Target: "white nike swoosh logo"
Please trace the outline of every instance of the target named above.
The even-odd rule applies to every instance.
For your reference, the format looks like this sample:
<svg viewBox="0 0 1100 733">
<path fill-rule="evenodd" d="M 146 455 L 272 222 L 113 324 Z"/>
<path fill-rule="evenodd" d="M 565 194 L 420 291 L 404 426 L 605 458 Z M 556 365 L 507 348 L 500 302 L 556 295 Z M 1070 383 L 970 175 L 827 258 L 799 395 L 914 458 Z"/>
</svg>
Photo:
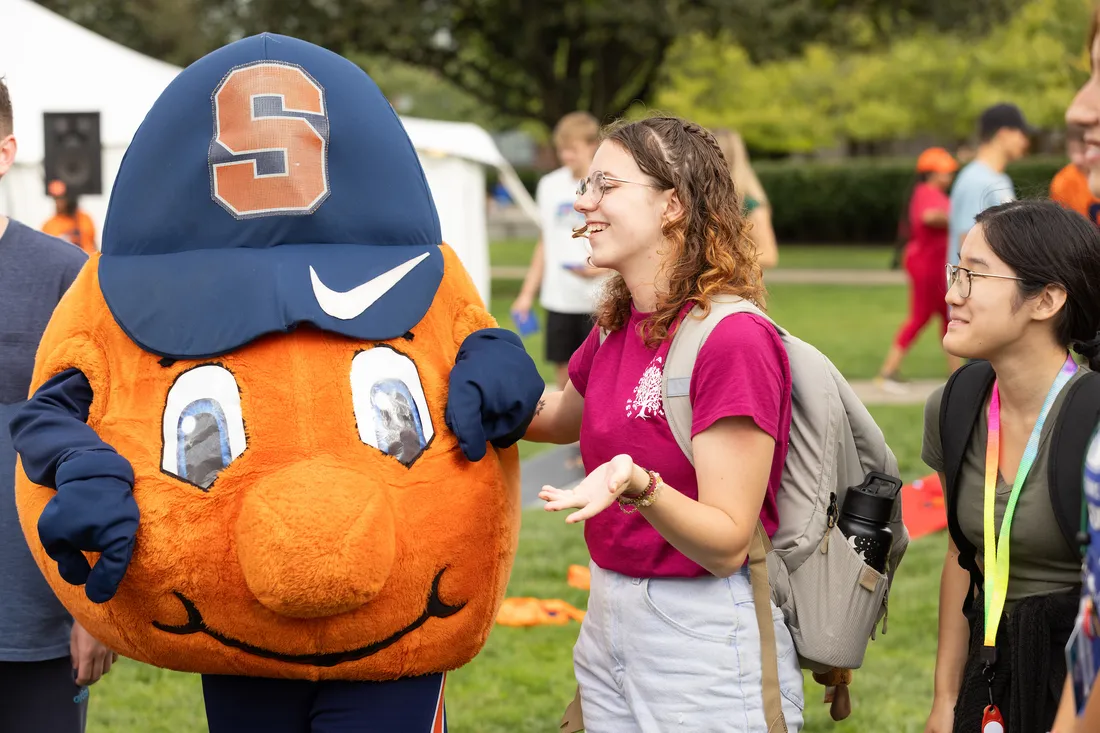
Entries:
<svg viewBox="0 0 1100 733">
<path fill-rule="evenodd" d="M 326 286 L 320 279 L 314 268 L 310 265 L 310 273 L 314 293 L 320 307 L 327 314 L 340 320 L 350 320 L 359 316 L 390 290 L 422 261 L 429 257 L 430 253 L 424 253 L 397 266 L 346 292 L 337 292 Z"/>
</svg>

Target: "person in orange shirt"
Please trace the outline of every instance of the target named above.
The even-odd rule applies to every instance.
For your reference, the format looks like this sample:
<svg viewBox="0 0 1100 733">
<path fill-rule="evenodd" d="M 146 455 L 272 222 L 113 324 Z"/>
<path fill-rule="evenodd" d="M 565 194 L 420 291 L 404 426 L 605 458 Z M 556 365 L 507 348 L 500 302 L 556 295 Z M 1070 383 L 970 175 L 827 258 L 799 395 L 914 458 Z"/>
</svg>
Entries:
<svg viewBox="0 0 1100 733">
<path fill-rule="evenodd" d="M 1084 161 L 1085 153 L 1084 130 L 1077 126 L 1068 126 L 1066 134 L 1066 149 L 1070 162 L 1052 180 L 1050 188 L 1050 198 L 1070 209 L 1077 211 L 1096 224 L 1100 225 L 1100 199 L 1093 196 L 1088 187 L 1088 173 Z"/>
<path fill-rule="evenodd" d="M 95 226 L 91 218 L 77 206 L 77 199 L 75 195 L 69 195 L 65 183 L 59 180 L 53 180 L 48 187 L 48 192 L 55 200 L 56 214 L 41 226 L 44 233 L 63 239 L 79 247 L 90 255 L 97 251 Z"/>
</svg>

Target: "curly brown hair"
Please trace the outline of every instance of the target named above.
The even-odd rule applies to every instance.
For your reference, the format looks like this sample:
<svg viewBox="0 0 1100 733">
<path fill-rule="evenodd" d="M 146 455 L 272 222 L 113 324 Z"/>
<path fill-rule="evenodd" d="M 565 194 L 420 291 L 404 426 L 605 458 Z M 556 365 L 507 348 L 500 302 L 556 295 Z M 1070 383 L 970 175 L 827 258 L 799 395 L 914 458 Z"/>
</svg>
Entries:
<svg viewBox="0 0 1100 733">
<path fill-rule="evenodd" d="M 614 122 L 603 130 L 601 140 L 617 143 L 632 156 L 642 172 L 651 177 L 661 190 L 674 190 L 685 211 L 681 217 L 665 222 L 661 231 L 670 248 L 664 260 L 662 281 L 667 283 L 667 290 L 657 293 L 656 309 L 640 324 L 641 335 L 650 349 L 668 338 L 682 308 L 690 301 L 708 311 L 711 299 L 718 294 L 734 294 L 764 307 L 766 294 L 755 247 L 747 235 L 747 226 L 731 176 L 729 166 L 715 137 L 703 127 L 678 117 L 654 116 L 636 122 Z M 616 275 L 609 282 L 595 312 L 597 324 L 608 332 L 621 329 L 629 322 L 632 296 L 622 276 Z"/>
</svg>

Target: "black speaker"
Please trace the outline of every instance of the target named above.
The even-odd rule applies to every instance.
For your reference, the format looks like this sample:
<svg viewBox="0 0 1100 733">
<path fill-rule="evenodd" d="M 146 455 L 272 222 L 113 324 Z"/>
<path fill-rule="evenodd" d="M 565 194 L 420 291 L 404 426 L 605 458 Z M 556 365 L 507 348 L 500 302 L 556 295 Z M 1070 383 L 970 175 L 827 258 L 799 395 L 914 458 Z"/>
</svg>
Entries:
<svg viewBox="0 0 1100 733">
<path fill-rule="evenodd" d="M 65 185 L 68 193 L 75 195 L 96 195 L 102 193 L 102 168 L 100 132 L 100 112 L 53 113 L 47 112 L 44 116 L 44 162 L 46 187 L 52 180 L 61 180 Z"/>
</svg>

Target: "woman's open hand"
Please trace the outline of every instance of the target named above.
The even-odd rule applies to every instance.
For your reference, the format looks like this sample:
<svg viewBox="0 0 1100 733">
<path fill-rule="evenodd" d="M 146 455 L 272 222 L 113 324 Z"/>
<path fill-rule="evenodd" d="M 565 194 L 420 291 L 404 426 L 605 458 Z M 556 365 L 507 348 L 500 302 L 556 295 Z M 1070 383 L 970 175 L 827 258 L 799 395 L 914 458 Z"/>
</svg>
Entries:
<svg viewBox="0 0 1100 733">
<path fill-rule="evenodd" d="M 644 483 L 640 486 L 636 485 L 638 474 L 646 474 L 634 464 L 633 458 L 626 454 L 620 454 L 597 468 L 572 489 L 560 489 L 547 485 L 539 492 L 539 497 L 546 502 L 545 507 L 546 511 L 559 511 L 567 509 L 578 509 L 566 518 L 567 523 L 581 522 L 598 514 L 615 502 L 624 492 L 637 493 L 646 487 Z"/>
</svg>

